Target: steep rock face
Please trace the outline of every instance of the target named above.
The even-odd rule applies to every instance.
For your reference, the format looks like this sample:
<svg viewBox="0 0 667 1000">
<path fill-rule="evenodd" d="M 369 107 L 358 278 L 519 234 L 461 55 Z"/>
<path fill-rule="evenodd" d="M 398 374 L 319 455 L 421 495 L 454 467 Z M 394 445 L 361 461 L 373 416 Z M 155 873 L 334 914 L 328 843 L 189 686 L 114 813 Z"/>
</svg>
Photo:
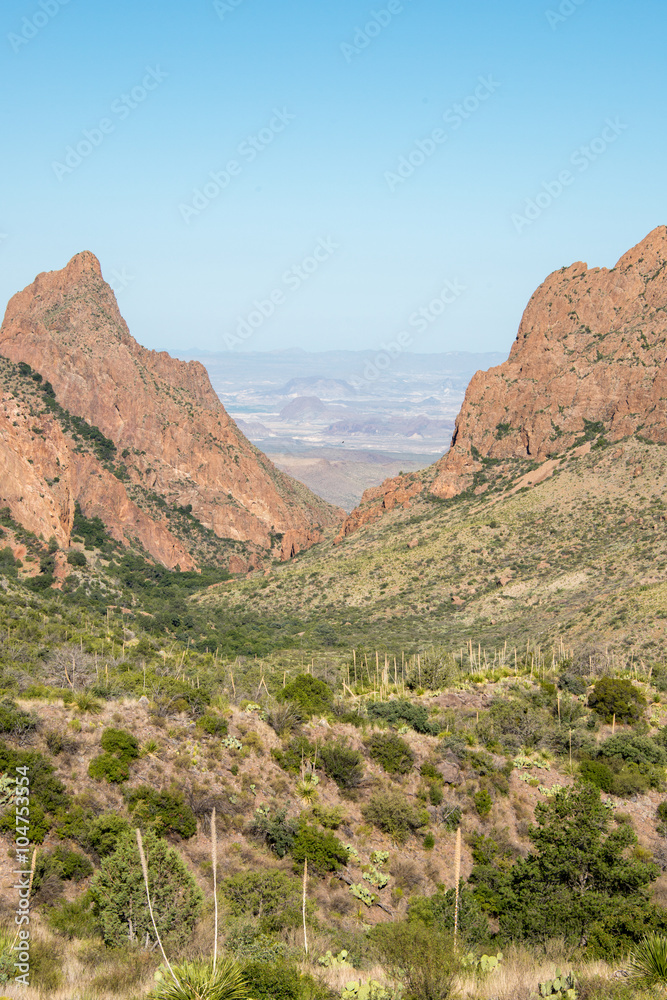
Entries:
<svg viewBox="0 0 667 1000">
<path fill-rule="evenodd" d="M 472 485 L 475 472 L 483 468 L 481 459 L 526 459 L 542 463 L 568 450 L 590 424 L 600 425 L 609 441 L 637 433 L 654 442 L 667 442 L 667 227 L 661 225 L 621 258 L 613 269 L 593 268 L 579 262 L 551 274 L 535 292 L 526 308 L 507 362 L 473 376 L 456 422 L 451 448 L 424 476 L 432 494 L 451 499 Z M 364 495 L 361 506 L 351 513 L 342 526 L 338 540 L 382 515 L 401 489 L 400 480 L 392 479 Z M 535 472 L 529 478 L 533 485 L 545 477 Z M 545 475 L 554 470 L 549 465 L 543 469 Z"/>
<path fill-rule="evenodd" d="M 568 449 L 585 428 L 584 421 L 603 423 L 606 436 L 612 441 L 636 432 L 655 442 L 667 441 L 667 230 L 661 225 L 623 256 L 612 270 L 576 263 L 551 274 L 531 297 L 507 362 L 486 372 L 479 372 L 471 379 L 456 425 L 451 449 L 437 465 L 432 491 L 440 497 L 454 496 L 468 486 L 473 472 L 480 467 L 476 454 L 495 459 L 526 458 L 541 462 Z"/>
<path fill-rule="evenodd" d="M 194 569 L 195 562 L 177 538 L 170 533 L 167 520 L 156 522 L 130 500 L 122 483 L 89 452 L 81 449 L 71 436 L 63 432 L 55 418 L 47 413 L 38 413 L 33 400 L 22 399 L 3 384 L 0 400 L 0 501 L 9 507 L 13 517 L 29 530 L 48 539 L 53 537 L 62 549 L 69 545 L 77 500 L 88 517 L 99 516 L 117 541 L 126 544 L 132 540 L 139 541 L 152 556 L 169 568 Z"/>
<path fill-rule="evenodd" d="M 244 437 L 221 405 L 201 363 L 176 361 L 165 352 L 145 350 L 131 336 L 93 253 L 77 254 L 63 270 L 40 274 L 32 284 L 11 299 L 0 332 L 0 354 L 15 362 L 25 362 L 51 382 L 60 405 L 98 428 L 117 445 L 117 461 L 123 463 L 126 481 L 183 508 L 190 505 L 194 516 L 217 535 L 269 549 L 277 534 L 289 535 L 289 545 L 282 548 L 285 558 L 320 539 L 322 529 L 339 523 L 343 514 L 278 469 Z M 182 564 L 186 553 L 160 522 L 139 511 L 116 476 L 88 471 L 69 459 L 76 481 L 75 496 L 88 516 L 99 513 L 113 534 L 121 538 L 128 522 L 139 541 L 166 565 Z M 2 449 L 8 478 L 16 474 L 23 454 L 17 441 L 13 459 L 9 445 Z M 33 496 L 35 524 L 46 515 Z M 56 519 L 66 534 L 69 514 L 59 512 Z M 172 541 L 181 552 L 167 553 Z"/>
<path fill-rule="evenodd" d="M 412 477 L 400 476 L 385 480 L 379 487 L 368 488 L 363 494 L 360 506 L 354 509 L 345 520 L 335 540 L 336 544 L 363 526 L 376 520 L 386 512 L 400 506 L 404 509 L 408 508 L 413 497 L 420 493 L 424 485 Z"/>
</svg>

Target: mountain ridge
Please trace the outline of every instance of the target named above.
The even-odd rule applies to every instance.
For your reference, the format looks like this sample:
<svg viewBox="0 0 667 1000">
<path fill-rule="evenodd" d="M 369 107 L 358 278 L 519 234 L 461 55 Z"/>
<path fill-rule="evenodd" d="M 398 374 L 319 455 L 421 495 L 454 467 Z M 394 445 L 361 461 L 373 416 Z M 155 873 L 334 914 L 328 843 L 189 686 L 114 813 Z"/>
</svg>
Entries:
<svg viewBox="0 0 667 1000">
<path fill-rule="evenodd" d="M 76 256 L 60 271 L 40 273 L 32 284 L 11 298 L 0 331 L 0 354 L 16 364 L 24 363 L 50 383 L 60 405 L 96 428 L 116 445 L 123 460 L 117 470 L 127 497 L 126 510 L 113 509 L 102 494 L 94 501 L 85 491 L 80 495 L 88 516 L 99 516 L 118 538 L 123 535 L 122 518 L 132 511 L 137 541 L 166 566 L 182 565 L 189 546 L 181 541 L 179 559 L 166 557 L 170 532 L 161 505 L 188 509 L 207 531 L 247 547 L 245 563 L 237 557 L 229 567 L 236 572 L 260 563 L 262 552 L 277 548 L 280 558 L 288 558 L 320 538 L 323 529 L 338 522 L 343 514 L 277 468 L 243 436 L 220 402 L 201 362 L 184 362 L 142 347 L 131 335 L 119 311 L 113 292 L 103 278 L 98 259 L 87 250 Z M 78 481 L 70 476 L 67 502 L 56 504 L 45 481 L 35 492 L 41 494 L 43 530 L 66 539 L 71 531 Z M 5 497 L 17 519 L 21 520 L 21 496 Z M 12 445 L 5 436 L 4 450 L 31 451 L 13 435 Z M 144 506 L 146 515 L 157 527 L 149 530 L 134 510 Z M 72 457 L 62 455 L 69 471 Z M 159 545 L 150 535 L 155 532 L 162 538 Z M 105 479 L 101 470 L 87 473 Z"/>
</svg>

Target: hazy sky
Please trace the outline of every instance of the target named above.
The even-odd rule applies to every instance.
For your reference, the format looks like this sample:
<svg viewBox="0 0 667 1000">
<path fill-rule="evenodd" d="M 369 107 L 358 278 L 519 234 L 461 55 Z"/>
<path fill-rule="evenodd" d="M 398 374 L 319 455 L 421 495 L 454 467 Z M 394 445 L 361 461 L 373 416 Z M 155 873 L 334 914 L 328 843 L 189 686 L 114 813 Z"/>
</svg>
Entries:
<svg viewBox="0 0 667 1000">
<path fill-rule="evenodd" d="M 166 0 L 160 1 L 6 0 L 0 12 L 3 172 L 0 206 L 0 299 L 2 304 L 41 271 L 61 268 L 74 253 L 87 248 L 98 255 L 134 336 L 149 347 L 264 350 L 297 346 L 319 349 L 375 347 L 408 331 L 411 351 L 508 350 L 530 293 L 550 271 L 579 259 L 607 267 L 657 225 L 665 222 L 665 33 L 667 14 L 664 0 L 524 0 L 451 3 L 440 0 Z"/>
</svg>

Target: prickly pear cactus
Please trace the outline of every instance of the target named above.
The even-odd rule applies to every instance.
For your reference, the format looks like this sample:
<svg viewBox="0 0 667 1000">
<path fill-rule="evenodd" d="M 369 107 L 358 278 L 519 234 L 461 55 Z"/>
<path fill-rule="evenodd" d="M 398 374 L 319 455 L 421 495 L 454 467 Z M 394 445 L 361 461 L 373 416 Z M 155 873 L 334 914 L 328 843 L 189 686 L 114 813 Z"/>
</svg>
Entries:
<svg viewBox="0 0 667 1000">
<path fill-rule="evenodd" d="M 345 987 L 341 993 L 341 1000 L 389 1000 L 390 993 L 376 980 L 370 980 L 364 983 L 360 981 L 353 981 L 346 983 Z"/>
<path fill-rule="evenodd" d="M 326 954 L 318 959 L 319 964 L 327 968 L 347 968 L 352 969 L 353 965 L 348 960 L 349 954 L 347 950 L 343 949 L 335 956 L 329 949 Z"/>
<path fill-rule="evenodd" d="M 535 996 L 540 997 L 559 997 L 565 1000 L 576 1000 L 577 995 L 576 990 L 576 981 L 572 972 L 564 975 L 557 969 L 554 979 L 545 981 L 539 984 L 539 993 Z"/>
<path fill-rule="evenodd" d="M 362 884 L 353 884 L 348 888 L 351 894 L 369 907 L 374 905 L 377 897 L 372 893 Z"/>
<path fill-rule="evenodd" d="M 503 958 L 503 953 L 499 952 L 495 955 L 483 955 L 478 957 L 472 952 L 464 956 L 462 963 L 465 968 L 469 968 L 479 975 L 487 975 L 494 971 L 499 965 Z"/>
</svg>

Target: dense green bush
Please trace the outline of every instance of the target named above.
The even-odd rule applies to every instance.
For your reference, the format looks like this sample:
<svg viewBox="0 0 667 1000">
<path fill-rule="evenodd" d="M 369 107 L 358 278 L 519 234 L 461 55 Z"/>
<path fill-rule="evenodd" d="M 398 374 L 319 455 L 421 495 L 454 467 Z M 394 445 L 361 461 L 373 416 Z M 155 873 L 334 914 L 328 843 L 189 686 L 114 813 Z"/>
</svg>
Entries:
<svg viewBox="0 0 667 1000">
<path fill-rule="evenodd" d="M 320 981 L 309 974 L 300 972 L 294 964 L 286 961 L 270 962 L 257 961 L 245 963 L 242 968 L 243 974 L 254 1000 L 334 1000 L 335 995 Z"/>
<path fill-rule="evenodd" d="M 0 741 L 0 773 L 15 774 L 17 767 L 27 767 L 30 784 L 30 807 L 29 838 L 34 843 L 41 843 L 48 832 L 54 824 L 56 815 L 69 808 L 69 799 L 64 784 L 55 776 L 53 765 L 42 755 L 35 751 L 14 750 Z M 13 802 L 0 819 L 0 831 L 10 832 L 15 830 L 15 806 Z"/>
<path fill-rule="evenodd" d="M 381 960 L 390 976 L 403 984 L 407 995 L 412 1000 L 445 1000 L 456 995 L 456 980 L 460 970 L 460 959 L 455 948 L 452 935 L 435 926 L 428 926 L 419 921 L 389 923 L 378 925 L 373 931 L 373 939 L 378 949 Z"/>
<path fill-rule="evenodd" d="M 17 576 L 17 566 L 15 557 L 11 548 L 6 546 L 0 549 L 0 575 L 15 577 Z"/>
<path fill-rule="evenodd" d="M 90 891 L 102 929 L 105 942 L 112 947 L 128 947 L 128 929 L 143 946 L 145 940 L 155 941 L 155 935 L 147 904 L 144 882 L 137 844 L 133 836 L 128 834 L 121 837 L 116 850 L 102 861 L 101 868 L 93 878 Z M 148 831 L 144 837 L 144 848 L 147 860 L 151 899 L 158 931 L 167 945 L 182 946 L 191 934 L 202 905 L 202 895 L 178 852 L 152 833 Z"/>
<path fill-rule="evenodd" d="M 78 882 L 92 874 L 93 866 L 86 856 L 63 845 L 57 847 L 51 852 L 40 852 L 37 857 L 33 882 L 33 888 L 37 891 L 47 879 L 55 877 L 63 881 L 71 881 Z"/>
<path fill-rule="evenodd" d="M 282 858 L 292 850 L 297 829 L 297 823 L 286 818 L 286 809 L 273 812 L 266 807 L 260 807 L 256 812 L 249 829 L 250 834 L 265 843 L 278 857 Z"/>
<path fill-rule="evenodd" d="M 88 770 L 89 776 L 96 780 L 105 780 L 110 783 L 121 783 L 129 780 L 129 767 L 127 761 L 119 758 L 111 753 L 103 753 L 93 758 L 90 762 Z"/>
<path fill-rule="evenodd" d="M 176 833 L 185 839 L 193 837 L 197 830 L 196 817 L 180 792 L 159 791 L 148 786 L 142 786 L 129 790 L 126 794 L 126 799 L 135 824 L 147 829 L 151 829 L 159 835 L 163 835 Z"/>
<path fill-rule="evenodd" d="M 390 724 L 398 726 L 404 724 L 409 726 L 417 732 L 425 734 L 436 735 L 440 732 L 440 727 L 437 723 L 429 721 L 429 715 L 425 706 L 413 704 L 407 700 L 397 700 L 385 702 L 373 702 L 368 704 L 367 708 L 369 719 L 381 719 Z"/>
<path fill-rule="evenodd" d="M 296 703 L 302 711 L 305 717 L 309 717 L 315 714 L 323 715 L 331 712 L 333 708 L 333 691 L 325 682 L 309 674 L 301 674 L 292 682 L 280 691 L 277 697 L 279 701 L 290 701 Z"/>
<path fill-rule="evenodd" d="M 581 676 L 566 670 L 558 679 L 558 686 L 563 690 L 568 692 L 573 695 L 577 696 L 585 694 L 587 687 L 585 679 Z"/>
<path fill-rule="evenodd" d="M 68 552 L 67 559 L 68 564 L 74 567 L 85 567 L 87 564 L 87 559 L 85 555 L 81 550 L 74 549 Z"/>
<path fill-rule="evenodd" d="M 617 722 L 634 722 L 639 719 L 646 704 L 646 700 L 640 690 L 628 680 L 616 678 L 604 677 L 595 683 L 593 691 L 589 694 L 588 703 L 607 723 L 611 723 L 615 715 Z"/>
<path fill-rule="evenodd" d="M 648 736 L 629 733 L 621 733 L 613 736 L 604 741 L 599 748 L 599 756 L 605 758 L 618 757 L 626 761 L 638 764 L 652 764 L 660 766 L 667 764 L 667 751 Z"/>
<path fill-rule="evenodd" d="M 271 755 L 282 769 L 292 773 L 299 773 L 303 765 L 304 761 L 314 761 L 317 752 L 315 744 L 311 743 L 305 736 L 300 735 L 293 738 L 283 750 L 272 749 Z"/>
<path fill-rule="evenodd" d="M 17 737 L 25 736 L 35 731 L 39 724 L 39 720 L 37 716 L 33 714 L 25 712 L 21 709 L 10 699 L 3 699 L 0 703 L 0 733 L 5 733 Z"/>
<path fill-rule="evenodd" d="M 366 743 L 371 757 L 389 774 L 407 774 L 412 770 L 415 760 L 414 755 L 407 742 L 395 733 L 374 733 Z"/>
<path fill-rule="evenodd" d="M 362 755 L 344 740 L 337 740 L 330 743 L 325 743 L 319 750 L 319 758 L 327 775 L 332 778 L 341 789 L 348 790 L 358 787 L 364 777 L 364 767 Z"/>
<path fill-rule="evenodd" d="M 139 757 L 139 741 L 130 733 L 124 730 L 112 728 L 108 728 L 103 731 L 100 742 L 102 749 L 108 753 L 113 754 L 121 760 L 129 762 Z"/>
<path fill-rule="evenodd" d="M 487 744 L 500 740 L 506 752 L 513 752 L 522 747 L 530 749 L 536 747 L 549 731 L 553 724 L 550 714 L 527 697 L 506 697 L 492 701 L 489 711 L 489 725 L 485 726 L 480 719 L 480 735 Z"/>
<path fill-rule="evenodd" d="M 285 918 L 287 925 L 298 923 L 300 909 L 301 886 L 299 880 L 281 871 L 269 869 L 262 869 L 255 871 L 246 871 L 224 878 L 220 883 L 220 891 L 228 906 L 230 913 L 235 916 L 255 916 Z"/>
<path fill-rule="evenodd" d="M 596 760 L 585 759 L 580 762 L 580 773 L 583 780 L 592 784 L 601 790 L 607 793 L 611 793 L 614 781 L 614 773 L 608 765 L 600 761 Z"/>
<path fill-rule="evenodd" d="M 428 823 L 429 818 L 427 810 L 417 811 L 409 804 L 404 795 L 397 791 L 379 791 L 372 795 L 368 803 L 362 807 L 362 813 L 366 822 L 371 823 L 400 843 L 404 842 L 410 834 Z"/>
<path fill-rule="evenodd" d="M 131 833 L 132 829 L 127 820 L 116 813 L 107 813 L 98 815 L 91 809 L 76 805 L 59 814 L 56 832 L 60 838 L 74 840 L 80 847 L 100 858 L 112 853 L 117 847 L 119 838 L 124 834 Z"/>
<path fill-rule="evenodd" d="M 304 860 L 308 860 L 308 869 L 314 874 L 322 875 L 327 872 L 339 870 L 347 865 L 348 859 L 348 852 L 339 839 L 331 831 L 324 831 L 316 827 L 303 823 L 298 828 L 291 851 L 297 870 L 303 867 Z"/>
<path fill-rule="evenodd" d="M 222 717 L 209 712 L 204 714 L 198 719 L 196 724 L 197 728 L 208 734 L 208 735 L 222 737 L 226 736 L 228 732 L 228 722 Z"/>
</svg>

